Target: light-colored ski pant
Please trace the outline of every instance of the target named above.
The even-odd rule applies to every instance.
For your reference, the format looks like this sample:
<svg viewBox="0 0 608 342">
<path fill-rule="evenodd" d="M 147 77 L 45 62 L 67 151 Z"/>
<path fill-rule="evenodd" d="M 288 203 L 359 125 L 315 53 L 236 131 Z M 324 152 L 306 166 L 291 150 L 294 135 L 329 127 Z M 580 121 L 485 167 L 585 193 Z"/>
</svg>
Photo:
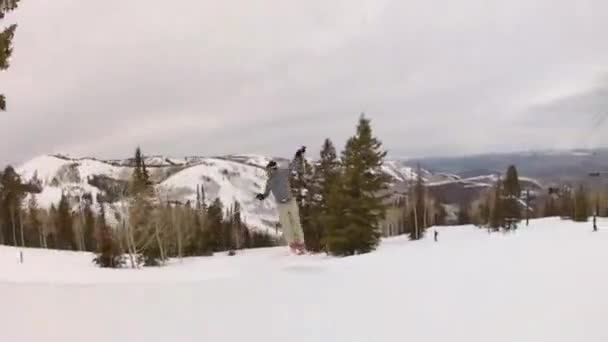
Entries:
<svg viewBox="0 0 608 342">
<path fill-rule="evenodd" d="M 299 210 L 295 199 L 292 199 L 284 203 L 277 203 L 277 209 L 279 216 L 279 220 L 284 237 L 289 246 L 296 245 L 304 246 L 304 236 L 302 227 L 300 221 Z"/>
</svg>

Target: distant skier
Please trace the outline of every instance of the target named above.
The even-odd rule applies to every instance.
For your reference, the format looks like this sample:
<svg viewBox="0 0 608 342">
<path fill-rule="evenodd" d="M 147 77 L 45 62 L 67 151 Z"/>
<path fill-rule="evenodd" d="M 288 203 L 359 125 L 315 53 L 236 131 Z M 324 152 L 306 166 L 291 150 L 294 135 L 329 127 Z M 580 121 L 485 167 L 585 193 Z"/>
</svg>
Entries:
<svg viewBox="0 0 608 342">
<path fill-rule="evenodd" d="M 438 242 L 438 233 L 435 229 L 434 231 L 434 241 L 437 242 Z"/>
<path fill-rule="evenodd" d="M 593 231 L 596 232 L 598 231 L 597 222 L 597 217 L 595 214 L 593 217 Z"/>
<path fill-rule="evenodd" d="M 307 147 L 302 147 L 297 151 L 293 160 L 287 167 L 280 167 L 275 161 L 271 161 L 267 164 L 266 169 L 268 177 L 264 193 L 257 194 L 256 198 L 261 201 L 265 200 L 269 195 L 272 192 L 276 201 L 280 224 L 282 228 L 285 239 L 292 252 L 299 254 L 305 253 L 305 244 L 303 231 L 301 226 L 298 206 L 292 194 L 290 183 L 290 177 L 292 170 L 296 167 L 297 163 L 303 163 L 303 156 Z"/>
</svg>

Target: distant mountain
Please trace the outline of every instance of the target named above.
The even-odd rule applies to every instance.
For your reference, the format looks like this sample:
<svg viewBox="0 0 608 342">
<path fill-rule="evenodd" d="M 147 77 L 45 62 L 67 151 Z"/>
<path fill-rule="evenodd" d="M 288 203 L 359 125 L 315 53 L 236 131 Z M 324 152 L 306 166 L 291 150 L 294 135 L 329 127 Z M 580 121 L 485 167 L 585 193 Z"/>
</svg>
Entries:
<svg viewBox="0 0 608 342">
<path fill-rule="evenodd" d="M 566 151 L 544 151 L 497 154 L 487 154 L 461 157 L 425 158 L 406 160 L 407 164 L 417 164 L 433 173 L 442 172 L 448 172 L 456 174 L 464 178 L 494 174 L 504 173 L 509 165 L 516 165 L 520 174 L 540 181 L 544 184 L 556 182 L 589 182 L 588 174 L 593 171 L 608 172 L 608 149 L 578 149 Z"/>
</svg>

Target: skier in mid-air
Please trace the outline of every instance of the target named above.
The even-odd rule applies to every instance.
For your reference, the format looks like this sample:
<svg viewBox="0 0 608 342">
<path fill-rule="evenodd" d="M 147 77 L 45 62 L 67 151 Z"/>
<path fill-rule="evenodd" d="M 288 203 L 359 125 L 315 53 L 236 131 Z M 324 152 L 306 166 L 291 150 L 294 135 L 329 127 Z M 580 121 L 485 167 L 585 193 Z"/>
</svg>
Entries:
<svg viewBox="0 0 608 342">
<path fill-rule="evenodd" d="M 268 163 L 266 167 L 268 178 L 264 193 L 257 194 L 256 198 L 261 201 L 265 200 L 272 192 L 276 201 L 280 224 L 286 241 L 292 252 L 299 254 L 305 254 L 305 241 L 300 219 L 298 206 L 295 199 L 292 194 L 292 190 L 290 184 L 290 177 L 291 173 L 298 163 L 303 163 L 303 156 L 307 147 L 302 147 L 297 151 L 293 160 L 288 166 L 281 167 L 273 160 Z"/>
</svg>

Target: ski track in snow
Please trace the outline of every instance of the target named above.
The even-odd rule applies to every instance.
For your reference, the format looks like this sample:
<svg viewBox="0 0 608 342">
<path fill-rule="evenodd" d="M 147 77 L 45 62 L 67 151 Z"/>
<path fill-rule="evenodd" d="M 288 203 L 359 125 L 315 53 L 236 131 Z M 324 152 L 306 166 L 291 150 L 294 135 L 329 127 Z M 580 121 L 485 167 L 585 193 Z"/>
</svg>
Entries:
<svg viewBox="0 0 608 342">
<path fill-rule="evenodd" d="M 98 269 L 91 264 L 91 254 L 24 249 L 25 264 L 18 264 L 18 248 L 0 247 L 0 316 L 2 341 L 113 341 L 337 341 L 552 341 L 608 341 L 608 271 L 608 220 L 600 220 L 600 232 L 591 233 L 591 223 L 580 224 L 553 219 L 542 219 L 509 234 L 487 232 L 473 227 L 439 227 L 439 243 L 433 243 L 431 228 L 423 241 L 411 242 L 404 237 L 385 239 L 377 252 L 346 258 L 334 258 L 321 255 L 291 256 L 284 247 L 242 251 L 234 258 L 221 253 L 213 257 L 175 260 L 162 268 L 109 270 Z"/>
</svg>

